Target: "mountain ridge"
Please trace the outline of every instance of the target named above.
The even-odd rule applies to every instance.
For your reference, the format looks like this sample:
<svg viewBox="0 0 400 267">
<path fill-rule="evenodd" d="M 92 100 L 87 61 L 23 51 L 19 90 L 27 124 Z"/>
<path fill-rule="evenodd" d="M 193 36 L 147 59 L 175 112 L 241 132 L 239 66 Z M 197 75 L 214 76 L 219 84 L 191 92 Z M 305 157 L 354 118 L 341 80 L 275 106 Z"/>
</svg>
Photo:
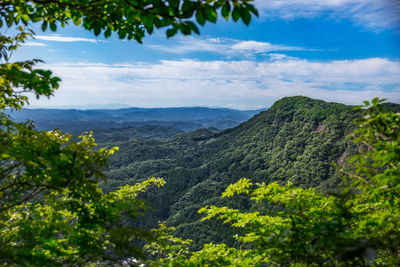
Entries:
<svg viewBox="0 0 400 267">
<path fill-rule="evenodd" d="M 280 99 L 266 111 L 261 112 L 236 127 L 220 131 L 205 129 L 181 133 L 167 139 L 131 140 L 122 144 L 120 151 L 112 158 L 112 167 L 105 172 L 110 179 L 104 190 L 111 190 L 127 183 L 132 184 L 148 177 L 163 177 L 167 182 L 163 189 L 149 192 L 145 196 L 153 210 L 144 225 L 153 226 L 159 221 L 165 221 L 170 225 L 176 227 L 178 235 L 187 238 L 198 236 L 194 243 L 198 248 L 206 242 L 230 239 L 224 227 L 215 225 L 211 221 L 205 224 L 200 221 L 201 217 L 196 211 L 203 206 L 228 204 L 219 196 L 228 185 L 244 177 L 251 178 L 256 182 L 268 182 L 277 181 L 284 184 L 290 181 L 295 185 L 303 187 L 317 187 L 323 192 L 338 188 L 340 172 L 332 164 L 341 164 L 356 150 L 356 146 L 346 136 L 354 130 L 353 120 L 362 113 L 351 106 L 299 96 Z M 238 198 L 228 206 L 251 209 L 247 202 Z M 393 105 L 399 109 L 400 105 Z"/>
</svg>

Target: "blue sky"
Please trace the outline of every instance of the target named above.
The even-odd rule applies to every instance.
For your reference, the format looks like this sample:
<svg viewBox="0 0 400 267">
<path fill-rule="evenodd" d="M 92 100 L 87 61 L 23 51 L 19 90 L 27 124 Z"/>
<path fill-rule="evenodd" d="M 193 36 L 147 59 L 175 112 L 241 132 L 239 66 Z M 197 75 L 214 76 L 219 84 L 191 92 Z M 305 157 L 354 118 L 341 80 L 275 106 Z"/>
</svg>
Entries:
<svg viewBox="0 0 400 267">
<path fill-rule="evenodd" d="M 348 104 L 357 104 L 376 96 L 388 99 L 392 102 L 400 103 L 400 0 L 256 0 L 255 4 L 260 12 L 260 17 L 253 20 L 249 26 L 240 23 L 226 22 L 220 17 L 217 24 L 208 24 L 200 30 L 202 34 L 188 37 L 180 35 L 167 40 L 164 30 L 160 30 L 145 38 L 143 45 L 130 41 L 122 41 L 115 37 L 109 39 L 97 38 L 92 33 L 75 26 L 58 29 L 57 33 L 46 32 L 36 29 L 36 39 L 28 41 L 16 54 L 14 59 L 41 58 L 47 63 L 41 67 L 50 69 L 63 80 L 60 88 L 50 100 L 44 99 L 39 100 L 31 99 L 31 107 L 56 107 L 93 104 L 101 105 L 116 104 L 143 107 L 198 106 L 256 109 L 270 106 L 276 100 L 286 96 L 301 95 Z"/>
</svg>

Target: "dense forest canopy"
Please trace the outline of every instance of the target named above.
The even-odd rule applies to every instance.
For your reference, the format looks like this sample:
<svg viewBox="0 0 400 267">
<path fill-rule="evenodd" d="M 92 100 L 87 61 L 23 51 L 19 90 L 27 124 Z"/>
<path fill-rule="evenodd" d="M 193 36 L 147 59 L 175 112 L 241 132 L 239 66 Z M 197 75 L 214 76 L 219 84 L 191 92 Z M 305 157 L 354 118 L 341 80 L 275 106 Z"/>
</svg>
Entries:
<svg viewBox="0 0 400 267">
<path fill-rule="evenodd" d="M 133 184 L 148 176 L 162 177 L 167 181 L 163 189 L 147 193 L 146 198 L 153 208 L 146 220 L 149 226 L 155 227 L 158 221 L 167 220 L 168 224 L 177 228 L 177 233 L 183 237 L 193 239 L 192 246 L 199 248 L 206 242 L 230 239 L 231 231 L 215 224 L 200 223 L 202 216 L 197 214 L 197 210 L 205 205 L 228 204 L 226 199 L 218 197 L 228 185 L 244 177 L 252 178 L 254 182 L 263 182 L 267 183 L 275 181 L 285 185 L 289 180 L 295 185 L 305 188 L 318 187 L 321 193 L 338 189 L 340 171 L 335 165 L 343 167 L 348 158 L 356 152 L 357 148 L 347 137 L 355 128 L 353 120 L 362 113 L 344 104 L 330 103 L 305 97 L 288 97 L 278 101 L 269 109 L 260 113 L 248 121 L 232 129 L 220 131 L 205 129 L 179 134 L 171 138 L 146 140 L 134 139 L 120 144 L 120 151 L 112 157 L 110 168 L 105 171 L 109 181 L 103 187 L 107 192 L 127 183 Z M 235 199 L 229 203 L 239 208 L 252 209 L 260 208 L 244 200 Z"/>
<path fill-rule="evenodd" d="M 342 167 L 342 183 L 336 192 L 326 194 L 315 188 L 302 188 L 294 186 L 290 181 L 283 186 L 276 182 L 265 182 L 255 183 L 246 177 L 228 186 L 220 196 L 224 199 L 231 199 L 228 206 L 210 203 L 197 212 L 206 216 L 201 221 L 215 219 L 233 229 L 233 238 L 237 243 L 230 247 L 226 242 L 206 243 L 200 250 L 190 251 L 191 240 L 174 237 L 171 233 L 176 228 L 168 228 L 164 225 L 154 232 L 159 236 L 160 242 L 153 242 L 146 246 L 147 250 L 156 257 L 147 262 L 150 266 L 335 266 L 396 266 L 400 263 L 399 250 L 400 232 L 398 228 L 399 222 L 400 180 L 400 113 L 384 109 L 379 98 L 374 98 L 371 103 L 365 100 L 363 115 L 355 120 L 357 126 L 352 134 L 352 139 L 358 150 L 348 161 L 349 165 Z M 254 204 L 254 209 L 243 207 L 235 208 L 239 194 Z"/>
</svg>

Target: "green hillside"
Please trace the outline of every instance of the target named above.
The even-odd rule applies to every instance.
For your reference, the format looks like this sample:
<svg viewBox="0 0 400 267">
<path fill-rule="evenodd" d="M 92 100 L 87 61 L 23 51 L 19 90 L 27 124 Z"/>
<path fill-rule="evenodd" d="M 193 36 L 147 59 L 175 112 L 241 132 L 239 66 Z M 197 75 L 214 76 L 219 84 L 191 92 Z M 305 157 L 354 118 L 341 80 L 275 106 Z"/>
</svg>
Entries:
<svg viewBox="0 0 400 267">
<path fill-rule="evenodd" d="M 146 215 L 146 220 L 142 226 L 154 226 L 157 222 L 166 220 L 168 224 L 177 227 L 177 234 L 191 238 L 196 237 L 198 243 L 221 240 L 226 238 L 224 226 L 199 223 L 201 216 L 197 214 L 197 210 L 205 205 L 216 204 L 227 204 L 219 196 L 226 186 L 244 177 L 251 178 L 256 182 L 265 182 L 278 181 L 284 184 L 290 181 L 301 187 L 318 187 L 324 192 L 328 189 L 334 190 L 339 180 L 334 164 L 341 165 L 346 157 L 354 152 L 354 147 L 346 137 L 353 129 L 353 119 L 361 114 L 351 107 L 342 104 L 330 103 L 301 96 L 284 98 L 278 101 L 268 110 L 262 112 L 246 122 L 234 128 L 221 131 L 214 129 L 204 129 L 178 134 L 171 138 L 143 140 L 135 139 L 119 144 L 120 150 L 112 160 L 112 167 L 106 171 L 108 181 L 104 188 L 108 191 L 128 183 L 133 184 L 148 177 L 163 177 L 167 183 L 163 189 L 149 192 L 145 197 L 154 209 Z M 236 198 L 228 204 L 248 209 L 252 208 L 245 199 Z"/>
</svg>

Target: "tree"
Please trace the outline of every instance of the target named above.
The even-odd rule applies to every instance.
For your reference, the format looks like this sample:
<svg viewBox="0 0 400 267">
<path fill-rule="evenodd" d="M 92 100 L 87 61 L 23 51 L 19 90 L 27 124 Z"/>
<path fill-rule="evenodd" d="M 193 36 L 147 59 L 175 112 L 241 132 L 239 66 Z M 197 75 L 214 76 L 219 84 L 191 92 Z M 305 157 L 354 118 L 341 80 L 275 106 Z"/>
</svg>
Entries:
<svg viewBox="0 0 400 267">
<path fill-rule="evenodd" d="M 246 24 L 250 23 L 252 14 L 258 16 L 258 12 L 251 3 L 254 0 L 199 0 L 195 1 L 189 0 L 33 0 L 29 1 L 21 0 L 6 0 L 0 2 L 0 14 L 2 18 L 0 26 L 4 24 L 10 27 L 21 22 L 26 25 L 30 22 L 41 22 L 43 31 L 49 27 L 52 31 L 56 31 L 58 22 L 63 26 L 72 21 L 76 25 L 82 25 L 85 29 L 93 31 L 96 36 L 103 32 L 106 38 L 114 32 L 118 33 L 120 39 L 133 39 L 141 43 L 145 33 L 151 34 L 155 28 L 169 27 L 166 36 L 171 37 L 179 31 L 187 36 L 193 32 L 199 34 L 198 25 L 204 25 L 207 21 L 215 23 L 218 17 L 217 11 L 220 10 L 221 16 L 228 20 L 231 16 L 234 21 L 242 20 Z"/>
<path fill-rule="evenodd" d="M 198 211 L 207 215 L 204 220 L 216 218 L 236 229 L 238 233 L 234 238 L 240 243 L 240 248 L 232 248 L 223 244 L 207 244 L 201 251 L 189 252 L 187 248 L 187 240 L 175 239 L 167 232 L 171 230 L 162 226 L 158 232 L 163 243 L 149 243 L 148 250 L 159 257 L 148 264 L 156 266 L 267 266 L 271 265 L 298 266 L 345 266 L 354 265 L 361 266 L 372 265 L 395 266 L 400 265 L 400 178 L 400 113 L 384 111 L 381 100 L 374 98 L 371 103 L 365 100 L 364 116 L 356 120 L 358 128 L 352 136 L 355 143 L 359 145 L 359 152 L 349 159 L 349 165 L 343 169 L 344 180 L 342 191 L 337 194 L 325 195 L 318 192 L 313 188 L 307 189 L 298 188 L 290 184 L 283 186 L 275 182 L 268 184 L 254 184 L 248 179 L 244 178 L 232 185 L 228 186 L 222 197 L 228 198 L 238 194 L 248 195 L 251 200 L 260 204 L 273 203 L 278 208 L 267 213 L 255 212 L 245 212 L 227 207 L 208 206 Z"/>
<path fill-rule="evenodd" d="M 128 226 L 123 222 L 129 217 L 135 219 L 140 211 L 146 209 L 144 202 L 136 199 L 137 194 L 144 191 L 152 184 L 159 186 L 163 185 L 163 180 L 154 178 L 133 186 L 128 185 L 112 193 L 104 194 L 98 187 L 97 181 L 106 179 L 101 169 L 108 163 L 108 156 L 113 154 L 117 148 L 95 150 L 94 139 L 90 133 L 82 136 L 79 142 L 70 141 L 71 136 L 56 130 L 49 132 L 37 132 L 32 122 L 16 123 L 8 116 L 1 111 L 0 149 L 0 265 L 43 265 L 80 264 L 102 260 L 116 260 L 120 256 L 133 256 L 138 258 L 142 256 L 141 249 L 131 240 L 152 240 L 150 232 Z M 43 95 L 48 96 L 58 87 L 59 78 L 51 77 L 51 72 L 32 68 L 38 60 L 11 63 L 7 62 L 11 54 L 26 37 L 31 35 L 31 31 L 25 32 L 20 27 L 20 33 L 13 37 L 1 36 L 0 56 L 4 63 L 0 64 L 0 111 L 6 108 L 19 109 L 27 102 L 27 97 L 18 92 L 33 89 L 37 96 Z"/>
<path fill-rule="evenodd" d="M 162 186 L 164 181 L 156 177 L 135 185 L 127 185 L 114 192 L 104 194 L 98 186 L 98 181 L 106 179 L 101 169 L 108 164 L 108 157 L 117 151 L 116 147 L 109 149 L 95 149 L 94 139 L 90 133 L 81 136 L 79 141 L 72 141 L 70 135 L 59 131 L 43 132 L 36 130 L 32 122 L 17 123 L 4 113 L 5 109 L 18 110 L 28 103 L 27 93 L 32 93 L 39 97 L 50 97 L 59 85 L 60 79 L 51 75 L 51 71 L 35 68 L 35 65 L 42 61 L 36 59 L 18 62 L 11 62 L 11 55 L 26 38 L 33 37 L 33 31 L 20 26 L 15 36 L 0 35 L 0 247 L 0 265 L 86 265 L 97 262 L 114 261 L 127 257 L 139 258 L 143 256 L 139 241 L 150 241 L 155 238 L 151 232 L 129 226 L 125 221 L 137 218 L 141 211 L 147 208 L 143 201 L 135 198 L 152 185 Z M 72 22 L 94 32 L 98 36 L 103 30 L 105 38 L 116 32 L 121 39 L 127 38 L 141 42 L 146 32 L 150 35 L 155 28 L 170 27 L 167 31 L 167 36 L 171 37 L 179 31 L 184 34 L 199 33 L 197 25 L 204 25 L 206 21 L 215 22 L 218 16 L 217 11 L 226 19 L 232 17 L 235 22 L 241 18 L 247 25 L 250 21 L 252 13 L 257 14 L 255 8 L 250 4 L 251 0 L 200 0 L 196 1 L 162 0 L 6 0 L 0 2 L 0 26 L 4 28 L 40 22 L 44 31 L 49 27 L 51 31 L 56 31 L 58 22 L 62 26 Z"/>
<path fill-rule="evenodd" d="M 142 256 L 141 249 L 131 240 L 153 240 L 150 232 L 128 226 L 123 222 L 127 218 L 136 218 L 139 212 L 147 207 L 144 202 L 136 199 L 137 195 L 153 184 L 159 186 L 163 185 L 163 180 L 154 178 L 133 186 L 128 185 L 112 193 L 104 194 L 98 187 L 97 181 L 106 179 L 101 169 L 108 163 L 108 156 L 114 153 L 118 148 L 94 150 L 95 143 L 91 134 L 83 135 L 79 142 L 70 141 L 71 136 L 56 130 L 49 132 L 37 132 L 32 122 L 22 123 L 13 122 L 5 113 L 1 111 L 0 144 L 0 265 L 24 265 L 48 266 L 67 264 L 83 264 L 103 260 L 116 260 L 121 256 L 134 256 L 138 258 Z M 0 110 L 4 112 L 5 108 L 20 109 L 27 101 L 27 97 L 20 94 L 20 91 L 33 90 L 37 96 L 49 96 L 58 86 L 59 79 L 51 76 L 51 72 L 32 68 L 39 60 L 9 63 L 10 55 L 26 37 L 31 36 L 32 32 L 20 29 L 20 33 L 13 37 L 1 36 L 0 58 L 2 62 L 0 66 Z"/>
</svg>

